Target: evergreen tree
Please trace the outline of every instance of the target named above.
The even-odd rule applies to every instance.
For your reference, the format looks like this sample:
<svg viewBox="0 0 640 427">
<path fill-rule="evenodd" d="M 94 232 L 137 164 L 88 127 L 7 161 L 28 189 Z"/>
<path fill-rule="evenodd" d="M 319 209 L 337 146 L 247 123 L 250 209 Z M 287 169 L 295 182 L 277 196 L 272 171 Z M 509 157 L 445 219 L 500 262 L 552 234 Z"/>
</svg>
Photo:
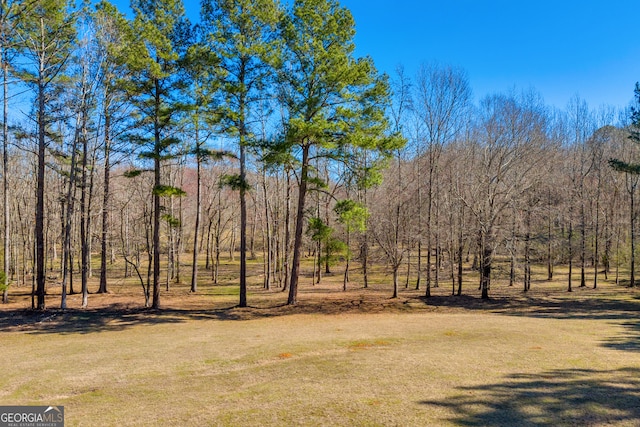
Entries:
<svg viewBox="0 0 640 427">
<path fill-rule="evenodd" d="M 152 308 L 160 308 L 159 282 L 160 278 L 160 222 L 162 209 L 161 198 L 185 194 L 182 190 L 163 184 L 161 170 L 163 161 L 173 158 L 180 141 L 176 136 L 177 115 L 183 110 L 183 105 L 179 97 L 183 83 L 179 77 L 180 55 L 188 48 L 189 25 L 184 14 L 184 9 L 181 0 L 133 0 L 132 5 L 135 15 L 133 27 L 140 43 L 136 46 L 132 46 L 127 57 L 127 63 L 132 73 L 127 85 L 127 90 L 140 116 L 137 126 L 137 133 L 131 136 L 131 140 L 142 148 L 139 158 L 153 162 L 152 170 L 154 177 L 153 183 L 152 252 Z"/>
<path fill-rule="evenodd" d="M 265 97 L 264 93 L 273 74 L 272 65 L 277 58 L 278 44 L 276 29 L 281 15 L 280 6 L 273 0 L 206 0 L 203 4 L 203 20 L 208 33 L 206 42 L 212 51 L 219 55 L 219 62 L 216 66 L 220 80 L 221 121 L 223 134 L 238 140 L 239 174 L 230 181 L 239 192 L 240 202 L 240 307 L 247 307 L 246 257 L 247 247 L 247 211 L 246 194 L 250 187 L 247 181 L 247 149 L 256 139 L 251 127 L 255 119 L 254 110 Z"/>
<path fill-rule="evenodd" d="M 634 204 L 634 195 L 637 184 L 637 180 L 630 180 L 631 185 L 628 184 L 630 195 L 630 242 L 631 246 L 630 263 L 630 287 L 635 286 L 635 222 L 636 216 Z M 631 123 L 629 127 L 629 138 L 635 143 L 640 143 L 640 83 L 636 83 L 634 92 L 635 98 L 635 106 L 631 108 Z M 609 161 L 610 166 L 615 170 L 629 175 L 635 176 L 640 175 L 640 162 L 626 161 L 612 158 Z"/>
<path fill-rule="evenodd" d="M 351 233 L 355 231 L 360 232 L 366 231 L 367 225 L 367 221 L 369 217 L 369 212 L 365 206 L 351 199 L 346 199 L 338 202 L 334 208 L 335 213 L 338 215 L 338 220 L 344 227 L 347 235 L 346 244 L 346 263 L 343 284 L 343 290 L 346 291 L 349 280 L 349 269 L 351 257 L 350 247 L 351 245 Z"/>
<path fill-rule="evenodd" d="M 211 129 L 218 121 L 218 115 L 214 95 L 218 87 L 218 80 L 215 75 L 210 69 L 217 64 L 217 56 L 202 43 L 197 43 L 189 47 L 184 61 L 185 69 L 185 76 L 191 83 L 185 90 L 185 99 L 189 99 L 187 124 L 190 135 L 193 139 L 193 144 L 190 149 L 196 160 L 196 214 L 194 226 L 194 235 L 192 261 L 191 292 L 197 292 L 199 242 L 202 211 L 202 165 L 213 157 L 218 159 L 222 158 L 222 153 L 212 151 L 206 148 L 206 143 L 211 133 Z M 200 32 L 199 28 L 195 31 Z"/>
<path fill-rule="evenodd" d="M 355 24 L 350 12 L 334 0 L 296 0 L 290 13 L 283 21 L 282 28 L 285 47 L 279 76 L 281 99 L 286 109 L 287 118 L 284 139 L 270 147 L 277 152 L 285 152 L 299 159 L 299 182 L 297 216 L 295 229 L 293 258 L 289 289 L 288 304 L 296 304 L 307 192 L 312 179 L 311 162 L 313 158 L 325 157 L 335 161 L 349 161 L 350 146 L 387 154 L 404 143 L 402 139 L 388 134 L 388 123 L 385 117 L 385 108 L 388 102 L 388 85 L 386 79 L 378 75 L 371 58 L 354 58 L 354 48 Z"/>
</svg>

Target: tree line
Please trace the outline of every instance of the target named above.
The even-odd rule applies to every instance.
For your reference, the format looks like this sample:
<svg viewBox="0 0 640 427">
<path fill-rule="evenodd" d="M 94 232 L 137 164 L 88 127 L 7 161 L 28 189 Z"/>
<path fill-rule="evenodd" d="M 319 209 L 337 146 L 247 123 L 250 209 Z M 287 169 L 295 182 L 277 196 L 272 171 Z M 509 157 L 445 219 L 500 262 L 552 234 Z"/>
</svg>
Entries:
<svg viewBox="0 0 640 427">
<path fill-rule="evenodd" d="M 508 260 L 510 285 L 521 280 L 525 292 L 531 285 L 531 264 L 545 262 L 550 280 L 557 265 L 569 265 L 568 291 L 572 291 L 572 269 L 580 269 L 580 286 L 597 286 L 599 274 L 619 276 L 620 265 L 630 265 L 631 285 L 635 284 L 634 268 L 637 174 L 634 167 L 637 114 L 603 107 L 595 111 L 576 96 L 563 111 L 551 109 L 534 90 L 489 95 L 475 103 L 466 72 L 460 68 L 430 64 L 409 78 L 400 67 L 392 77 L 378 73 L 372 59 L 354 55 L 355 22 L 349 11 L 334 0 L 296 0 L 289 7 L 273 0 L 202 0 L 198 23 L 190 23 L 179 0 L 131 0 L 131 19 L 107 1 L 79 5 L 67 0 L 2 0 L 0 6 L 0 56 L 3 84 L 3 294 L 6 302 L 9 285 L 32 285 L 32 308 L 44 310 L 48 277 L 59 274 L 62 287 L 61 307 L 66 308 L 66 296 L 77 291 L 74 272 L 79 273 L 83 307 L 87 307 L 93 254 L 99 254 L 99 293 L 109 292 L 109 267 L 117 257 L 125 261 L 125 275 L 138 279 L 148 307 L 160 308 L 160 289 L 180 280 L 181 256 L 190 255 L 191 291 L 198 292 L 198 260 L 203 257 L 210 282 L 217 283 L 221 256 L 239 257 L 240 306 L 247 306 L 247 260 L 262 254 L 264 285 L 288 291 L 288 304 L 296 304 L 302 258 L 312 255 L 315 282 L 340 258 L 344 266 L 343 290 L 350 284 L 351 261 L 358 261 L 364 287 L 368 286 L 370 265 L 385 264 L 393 276 L 393 297 L 398 295 L 401 280 L 430 296 L 432 288 L 450 280 L 453 294 L 461 295 L 465 262 L 480 272 L 481 297 L 488 298 L 497 260 Z"/>
</svg>

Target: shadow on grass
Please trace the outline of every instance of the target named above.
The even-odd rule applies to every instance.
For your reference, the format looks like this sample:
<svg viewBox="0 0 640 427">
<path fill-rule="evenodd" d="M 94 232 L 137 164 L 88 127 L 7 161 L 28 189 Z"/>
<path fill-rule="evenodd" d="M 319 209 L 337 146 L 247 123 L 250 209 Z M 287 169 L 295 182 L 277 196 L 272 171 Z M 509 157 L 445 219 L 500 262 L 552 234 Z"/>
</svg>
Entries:
<svg viewBox="0 0 640 427">
<path fill-rule="evenodd" d="M 358 298 L 352 300 L 312 301 L 291 306 L 285 304 L 273 305 L 266 307 L 253 307 L 239 308 L 238 306 L 206 309 L 197 308 L 185 309 L 166 308 L 159 310 L 123 307 L 116 305 L 94 309 L 70 309 L 64 310 L 52 309 L 42 312 L 27 310 L 14 310 L 0 311 L 0 331 L 20 331 L 37 334 L 86 334 L 107 331 L 118 331 L 141 325 L 174 324 L 199 320 L 242 321 L 298 314 L 332 315 L 357 312 L 363 313 L 382 312 L 388 309 L 396 311 L 406 309 L 401 300 L 383 300 Z"/>
<path fill-rule="evenodd" d="M 542 318 L 567 319 L 593 319 L 608 320 L 631 319 L 636 317 L 640 311 L 640 299 L 607 299 L 597 295 L 586 297 L 578 297 L 550 295 L 542 296 L 537 295 L 529 297 L 495 297 L 487 300 L 466 296 L 440 296 L 422 299 L 425 304 L 438 307 L 461 308 L 468 310 L 479 310 L 515 316 L 522 316 Z"/>
<path fill-rule="evenodd" d="M 626 368 L 625 369 L 606 371 L 582 369 L 556 370 L 536 375 L 520 374 L 509 376 L 502 383 L 457 388 L 457 394 L 440 400 L 427 400 L 419 403 L 436 408 L 445 408 L 455 415 L 447 420 L 454 424 L 464 426 L 558 426 L 631 425 L 635 426 L 640 425 L 640 368 Z"/>
<path fill-rule="evenodd" d="M 53 309 L 45 312 L 39 312 L 27 310 L 0 312 L 0 330 L 9 331 L 23 331 L 31 333 L 44 334 L 87 334 L 95 332 L 123 330 L 137 325 L 148 324 L 175 323 L 184 321 L 186 319 L 170 314 L 165 316 L 151 310 L 135 309 L 64 310 L 66 311 Z"/>
<path fill-rule="evenodd" d="M 604 343 L 604 347 L 614 349 L 616 350 L 640 352 L 640 321 L 636 320 L 620 323 L 624 327 L 624 331 L 620 335 L 611 337 Z"/>
<path fill-rule="evenodd" d="M 633 294 L 618 298 L 590 292 L 536 294 L 497 296 L 487 300 L 469 296 L 434 296 L 430 298 L 419 297 L 416 293 L 405 298 L 389 299 L 386 294 L 365 292 L 360 289 L 333 297 L 314 291 L 315 295 L 308 295 L 296 306 L 288 306 L 282 302 L 275 304 L 272 298 L 258 299 L 256 306 L 246 308 L 230 307 L 220 305 L 209 308 L 202 305 L 189 308 L 166 308 L 158 311 L 116 304 L 93 309 L 48 310 L 44 313 L 27 310 L 0 310 L 0 331 L 20 331 L 45 334 L 50 333 L 75 334 L 122 330 L 139 325 L 167 324 L 203 320 L 236 321 L 285 316 L 294 314 L 335 315 L 346 313 L 369 313 L 392 312 L 416 313 L 457 311 L 462 312 L 496 313 L 511 316 L 524 316 L 541 318 L 610 320 L 621 324 L 625 329 L 617 336 L 613 336 L 601 345 L 611 349 L 640 352 L 640 321 L 636 320 L 640 308 L 640 298 Z"/>
<path fill-rule="evenodd" d="M 617 322 L 624 327 L 624 332 L 617 336 L 612 336 L 602 345 L 608 348 L 619 350 L 640 352 L 640 321 L 636 320 L 640 311 L 640 299 L 636 297 L 621 299 L 608 299 L 597 295 L 576 297 L 555 295 L 551 296 L 498 297 L 487 300 L 466 296 L 441 296 L 421 299 L 426 305 L 443 308 L 485 311 L 511 316 L 562 319 L 584 319 L 607 320 Z"/>
<path fill-rule="evenodd" d="M 108 308 L 81 310 L 76 309 L 64 310 L 50 309 L 43 313 L 27 310 L 0 312 L 0 330 L 9 331 L 21 331 L 38 334 L 85 334 L 108 331 L 118 331 L 142 325 L 175 324 L 196 320 L 214 319 L 219 320 L 242 320 L 246 317 L 256 317 L 255 315 L 243 316 L 243 310 L 249 313 L 250 309 L 239 309 L 235 307 L 224 309 L 202 310 L 180 310 L 172 309 L 154 310 L 141 308 L 137 309 L 126 309 L 114 307 Z"/>
</svg>

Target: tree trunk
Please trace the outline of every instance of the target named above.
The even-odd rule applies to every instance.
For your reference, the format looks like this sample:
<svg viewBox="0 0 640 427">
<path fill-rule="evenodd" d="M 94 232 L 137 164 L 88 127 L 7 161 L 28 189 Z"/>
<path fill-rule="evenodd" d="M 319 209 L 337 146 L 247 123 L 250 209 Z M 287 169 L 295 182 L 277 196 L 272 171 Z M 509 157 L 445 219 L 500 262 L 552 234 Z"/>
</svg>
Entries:
<svg viewBox="0 0 640 427">
<path fill-rule="evenodd" d="M 421 286 L 422 272 L 422 242 L 423 238 L 422 233 L 423 233 L 422 224 L 422 194 L 421 171 L 421 165 L 422 163 L 420 158 L 416 159 L 417 167 L 417 175 L 418 195 L 417 193 L 418 201 L 417 200 L 418 208 L 418 215 L 417 220 L 418 224 L 418 228 L 417 257 L 417 271 L 416 284 L 415 289 L 419 291 Z"/>
<path fill-rule="evenodd" d="M 35 234 L 35 252 L 36 270 L 35 291 L 37 299 L 36 308 L 39 310 L 45 310 L 46 306 L 45 301 L 46 288 L 45 277 L 45 247 L 44 224 L 44 205 L 45 183 L 45 172 L 46 160 L 45 156 L 46 148 L 46 138 L 45 87 L 41 77 L 38 83 L 38 107 L 37 118 L 38 132 L 38 143 L 36 193 Z M 41 70 L 43 66 L 41 63 Z"/>
<path fill-rule="evenodd" d="M 629 287 L 634 287 L 635 285 L 635 226 L 635 184 L 630 192 L 630 241 L 631 245 L 630 264 L 630 280 Z"/>
<path fill-rule="evenodd" d="M 435 171 L 435 159 L 436 161 L 433 144 L 429 150 L 429 171 L 428 182 L 427 205 L 426 233 L 427 237 L 427 241 L 426 248 L 427 252 L 426 275 L 426 288 L 425 297 L 431 297 L 431 269 L 432 247 L 432 220 L 433 216 L 432 212 L 433 202 L 433 183 Z"/>
<path fill-rule="evenodd" d="M 585 203 L 584 198 L 581 202 L 581 212 L 580 216 L 581 218 L 580 231 L 580 235 L 581 239 L 580 246 L 581 250 L 580 255 L 580 260 L 581 274 L 580 287 L 586 287 L 586 250 L 586 219 L 584 203 Z"/>
<path fill-rule="evenodd" d="M 264 211 L 265 219 L 264 226 L 266 235 L 265 238 L 265 269 L 264 288 L 270 291 L 271 287 L 272 265 L 272 226 L 269 213 L 268 195 L 266 181 L 266 173 L 264 169 L 262 172 L 262 186 L 264 201 Z"/>
<path fill-rule="evenodd" d="M 88 184 L 87 180 L 88 162 L 88 142 L 86 124 L 87 124 L 86 111 L 82 111 L 82 128 L 81 132 L 82 138 L 82 161 L 81 165 L 82 169 L 81 179 L 80 222 L 81 267 L 81 281 L 82 303 L 82 308 L 86 308 L 88 304 L 88 275 L 89 253 L 89 232 L 88 228 L 89 222 L 88 202 L 87 197 Z"/>
<path fill-rule="evenodd" d="M 398 288 L 399 290 L 398 282 L 398 278 L 399 274 L 398 270 L 399 270 L 400 265 L 399 263 L 394 266 L 393 271 L 393 291 L 392 298 L 397 298 L 398 296 Z"/>
<path fill-rule="evenodd" d="M 368 223 L 366 227 L 362 237 L 363 241 L 361 251 L 362 260 L 363 276 L 363 284 L 364 288 L 368 288 L 368 262 L 369 242 Z M 365 187 L 363 190 L 363 201 L 364 206 L 367 206 L 367 190 Z"/>
<path fill-rule="evenodd" d="M 181 283 L 181 261 L 180 256 L 184 249 L 182 245 L 183 229 L 183 224 L 184 220 L 183 213 L 183 199 L 181 196 L 178 200 L 178 226 L 175 233 L 175 255 L 174 259 L 175 263 L 174 269 L 175 273 L 174 281 L 177 285 Z M 184 171 L 182 163 L 179 169 L 180 177 L 180 188 L 183 188 L 184 184 Z"/>
<path fill-rule="evenodd" d="M 411 261 L 412 257 L 411 250 L 411 243 L 408 243 L 407 248 L 407 262 L 406 266 L 407 266 L 406 272 L 405 289 L 408 289 L 409 285 L 411 270 Z"/>
<path fill-rule="evenodd" d="M 572 280 L 573 258 L 573 247 L 572 243 L 573 231 L 573 223 L 570 219 L 568 237 L 568 254 L 569 262 L 568 269 L 569 267 L 568 278 L 568 287 L 567 291 L 572 293 Z"/>
<path fill-rule="evenodd" d="M 199 138 L 199 129 L 196 124 L 195 135 L 197 151 L 196 156 L 196 215 L 194 227 L 193 258 L 192 256 L 192 271 L 190 292 L 195 293 L 198 289 L 197 285 L 198 271 L 199 233 L 201 219 L 202 203 L 201 186 L 202 188 L 201 177 L 201 165 L 202 161 L 201 156 Z"/>
<path fill-rule="evenodd" d="M 553 279 L 553 271 L 552 248 L 552 227 L 551 206 L 551 202 L 549 199 L 549 208 L 547 230 L 547 280 L 550 281 Z M 548 198 L 551 199 L 551 197 Z"/>
<path fill-rule="evenodd" d="M 598 188 L 596 198 L 596 216 L 595 220 L 594 241 L 594 276 L 593 289 L 596 289 L 598 284 L 598 269 L 599 259 L 598 261 L 599 253 L 599 209 L 600 187 L 600 182 L 598 182 Z"/>
<path fill-rule="evenodd" d="M 517 224 L 516 217 L 516 211 L 517 210 L 513 209 L 513 214 L 511 227 L 512 227 L 511 231 L 510 254 L 510 264 L 509 287 L 513 287 L 515 282 L 515 278 L 516 262 L 517 254 L 516 247 L 517 249 L 516 234 L 516 228 Z"/>
<path fill-rule="evenodd" d="M 344 275 L 343 282 L 343 291 L 347 291 L 347 285 L 349 281 L 349 277 L 350 257 L 350 233 L 348 229 L 347 232 L 347 247 L 346 262 Z"/>
<path fill-rule="evenodd" d="M 77 143 L 79 138 L 79 129 L 77 126 L 72 145 L 70 169 L 66 199 L 62 206 L 66 208 L 64 212 L 63 231 L 62 276 L 61 303 L 61 309 L 67 309 L 67 281 L 72 268 L 71 255 L 71 235 L 72 217 L 74 209 L 76 182 Z"/>
<path fill-rule="evenodd" d="M 530 239 L 531 215 L 531 209 L 528 209 L 526 213 L 526 218 L 525 225 L 526 229 L 525 238 L 525 249 L 524 260 L 525 264 L 524 273 L 524 291 L 526 292 L 530 290 L 531 282 L 531 269 L 530 250 L 531 246 Z"/>
<path fill-rule="evenodd" d="M 363 286 L 365 289 L 368 288 L 369 281 L 368 268 L 368 255 L 369 249 L 368 238 L 368 234 L 366 231 L 363 235 L 363 240 L 361 252 L 362 252 L 362 257 L 363 279 Z"/>
<path fill-rule="evenodd" d="M 425 280 L 426 282 L 426 286 L 425 297 L 431 297 L 431 242 L 431 232 L 429 224 L 429 220 L 427 220 L 427 247 L 426 249 L 427 253 L 426 272 L 426 276 Z M 428 212 L 430 209 L 428 206 Z M 430 214 L 427 215 L 430 217 Z"/>
<path fill-rule="evenodd" d="M 284 271 L 284 279 L 283 292 L 287 290 L 288 286 L 289 278 L 289 270 L 290 248 L 290 233 L 291 193 L 291 182 L 290 173 L 287 169 L 286 174 L 286 180 L 287 184 L 286 195 L 285 229 L 285 235 L 283 255 L 284 261 L 283 269 Z"/>
<path fill-rule="evenodd" d="M 313 270 L 317 272 L 317 280 L 313 284 L 320 284 L 322 277 L 322 240 L 320 239 L 316 241 L 316 247 L 314 252 L 318 258 L 316 260 L 317 270 Z M 317 217 L 320 218 L 320 213 L 319 194 L 317 200 L 318 201 L 317 210 Z"/>
<path fill-rule="evenodd" d="M 450 270 L 450 277 L 452 285 L 452 296 L 455 295 L 456 282 L 455 271 L 455 263 L 454 242 L 450 240 L 449 244 L 448 253 L 450 265 L 449 264 Z"/>
<path fill-rule="evenodd" d="M 417 273 L 415 290 L 420 290 L 421 283 L 422 267 L 422 243 L 420 235 L 421 235 L 421 231 L 419 227 L 418 233 L 417 252 L 417 258 L 416 275 Z"/>
<path fill-rule="evenodd" d="M 104 142 L 104 183 L 102 207 L 102 219 L 101 242 L 100 276 L 98 293 L 108 293 L 107 276 L 107 248 L 109 232 L 109 215 L 110 193 L 110 170 L 111 128 L 111 116 L 105 107 Z"/>
<path fill-rule="evenodd" d="M 152 303 L 151 308 L 156 309 L 160 309 L 160 212 L 161 208 L 160 197 L 158 191 L 161 187 L 161 145 L 159 115 L 160 115 L 159 83 L 156 79 L 155 101 L 154 130 L 154 180 L 153 203 L 152 236 L 151 248 L 153 254 L 152 259 L 153 264 L 152 269 L 152 284 L 153 288 L 152 295 Z"/>
<path fill-rule="evenodd" d="M 211 245 L 212 238 L 211 240 L 213 222 L 213 218 L 208 215 L 208 219 L 206 239 L 205 246 L 205 269 L 207 270 L 211 269 L 211 260 L 212 256 Z"/>
<path fill-rule="evenodd" d="M 0 61 L 2 62 L 3 76 L 3 132 L 2 130 L 3 141 L 2 145 L 3 149 L 2 159 L 3 167 L 3 216 L 4 220 L 3 224 L 4 228 L 3 247 L 4 247 L 3 258 L 3 268 L 5 273 L 5 277 L 3 285 L 2 303 L 8 303 L 9 273 L 9 265 L 10 237 L 11 233 L 10 220 L 9 195 L 8 176 L 8 65 L 6 55 L 6 49 L 3 45 L 0 55 Z"/>
<path fill-rule="evenodd" d="M 304 222 L 304 211 L 306 198 L 309 160 L 309 154 L 310 146 L 305 144 L 303 147 L 303 153 L 300 179 L 298 197 L 298 202 L 294 242 L 292 268 L 289 288 L 288 305 L 293 305 L 297 303 L 298 282 L 300 271 L 300 263 Z"/>
<path fill-rule="evenodd" d="M 435 266 L 434 274 L 433 287 L 438 289 L 439 285 L 440 271 L 442 267 L 442 249 L 440 240 L 439 207 L 439 202 L 436 192 L 434 204 L 435 210 L 434 226 L 435 236 L 435 257 L 434 268 Z"/>
<path fill-rule="evenodd" d="M 605 280 L 608 280 L 611 267 L 610 263 L 611 261 L 612 238 L 612 234 L 610 221 L 613 216 L 613 213 L 612 211 L 607 220 L 606 218 L 605 225 L 605 234 L 606 238 L 605 241 L 605 245 L 603 257 L 603 266 L 604 270 Z M 613 210 L 613 203 L 611 203 L 612 209 Z"/>
<path fill-rule="evenodd" d="M 458 251 L 457 255 L 458 261 L 458 288 L 457 295 L 461 296 L 462 289 L 463 273 L 464 242 L 464 204 L 460 203 L 459 213 L 458 236 Z"/>
<path fill-rule="evenodd" d="M 212 273 L 213 283 L 218 285 L 219 273 L 220 262 L 221 248 L 221 233 L 222 219 L 221 198 L 221 191 L 218 191 L 218 210 L 217 214 L 215 231 L 214 242 L 215 247 L 214 252 L 214 256 Z"/>
<path fill-rule="evenodd" d="M 615 251 L 616 255 L 615 278 L 615 283 L 617 287 L 619 284 L 619 280 L 620 258 L 620 227 L 616 227 L 617 231 L 616 232 L 616 247 Z"/>
<path fill-rule="evenodd" d="M 491 239 L 488 233 L 483 233 L 482 238 L 482 246 L 481 269 L 481 299 L 489 299 L 490 280 L 491 278 L 492 261 L 493 251 L 491 246 L 492 244 Z"/>
<path fill-rule="evenodd" d="M 552 252 L 551 229 L 551 225 L 549 222 L 548 237 L 547 235 L 548 240 L 547 247 L 547 279 L 548 281 L 552 281 L 553 277 L 553 267 Z"/>
<path fill-rule="evenodd" d="M 457 296 L 461 296 L 462 289 L 463 273 L 463 260 L 464 250 L 463 233 L 461 228 L 458 235 L 458 272 L 457 270 L 458 278 L 458 285 Z"/>
</svg>

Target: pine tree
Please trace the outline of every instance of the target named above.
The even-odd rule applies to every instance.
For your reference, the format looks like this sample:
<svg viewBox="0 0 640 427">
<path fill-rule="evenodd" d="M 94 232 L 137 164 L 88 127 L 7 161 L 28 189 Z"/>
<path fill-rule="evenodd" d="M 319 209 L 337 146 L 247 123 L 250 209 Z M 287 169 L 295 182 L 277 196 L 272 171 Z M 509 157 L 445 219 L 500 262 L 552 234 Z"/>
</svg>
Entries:
<svg viewBox="0 0 640 427">
<path fill-rule="evenodd" d="M 280 6 L 274 0 L 208 0 L 203 3 L 203 18 L 208 34 L 206 41 L 211 50 L 219 55 L 219 62 L 216 66 L 220 80 L 221 122 L 223 134 L 238 139 L 239 174 L 230 181 L 239 192 L 240 202 L 240 307 L 247 307 L 246 255 L 247 249 L 247 211 L 246 194 L 250 187 L 247 181 L 247 149 L 254 143 L 256 138 L 251 127 L 253 113 L 258 105 L 265 97 L 264 93 L 273 74 L 273 63 L 277 59 L 278 45 L 276 29 L 281 16 Z"/>
<path fill-rule="evenodd" d="M 135 15 L 133 25 L 134 31 L 138 36 L 139 44 L 130 47 L 126 61 L 133 75 L 127 85 L 127 90 L 140 116 L 137 126 L 137 133 L 131 136 L 131 141 L 139 145 L 142 149 L 139 154 L 140 158 L 154 163 L 151 171 L 154 175 L 152 195 L 153 199 L 152 236 L 152 281 L 153 291 L 151 308 L 160 309 L 159 283 L 160 279 L 160 223 L 162 209 L 161 198 L 185 194 L 182 190 L 163 184 L 161 170 L 163 161 L 173 158 L 176 154 L 175 149 L 181 142 L 175 135 L 177 115 L 184 109 L 178 94 L 183 84 L 179 76 L 180 57 L 188 48 L 189 24 L 185 17 L 182 2 L 178 0 L 133 0 L 132 5 Z M 135 176 L 140 171 L 130 173 Z"/>
<path fill-rule="evenodd" d="M 354 58 L 354 48 L 355 24 L 350 12 L 333 0 L 297 0 L 282 25 L 285 46 L 279 78 L 281 99 L 288 114 L 284 139 L 271 147 L 274 152 L 285 152 L 299 159 L 299 187 L 293 258 L 289 289 L 288 304 L 296 304 L 307 192 L 313 179 L 311 164 L 312 158 L 326 157 L 332 161 L 349 161 L 349 146 L 387 155 L 405 142 L 395 135 L 390 136 L 384 110 L 389 98 L 387 80 L 378 74 L 370 58 Z"/>
<path fill-rule="evenodd" d="M 209 69 L 217 63 L 217 56 L 200 42 L 190 46 L 184 59 L 185 73 L 191 84 L 186 88 L 184 96 L 189 99 L 187 123 L 194 142 L 190 150 L 196 161 L 196 214 L 194 228 L 194 236 L 192 260 L 192 268 L 190 292 L 197 292 L 199 240 L 200 234 L 200 226 L 202 214 L 202 164 L 210 159 L 214 153 L 206 148 L 206 142 L 211 129 L 218 120 L 214 97 L 218 81 Z"/>
<path fill-rule="evenodd" d="M 634 196 L 638 181 L 634 179 L 629 181 L 632 184 L 627 186 L 629 187 L 631 205 L 630 212 L 630 240 L 631 244 L 630 265 L 630 287 L 635 286 L 635 223 L 636 215 L 634 205 Z M 640 143 L 640 83 L 636 83 L 634 92 L 635 98 L 635 105 L 631 110 L 631 123 L 629 127 L 629 138 L 635 143 Z M 610 159 L 609 164 L 616 171 L 625 173 L 627 175 L 635 176 L 640 175 L 640 162 L 626 161 L 618 159 Z"/>
</svg>

